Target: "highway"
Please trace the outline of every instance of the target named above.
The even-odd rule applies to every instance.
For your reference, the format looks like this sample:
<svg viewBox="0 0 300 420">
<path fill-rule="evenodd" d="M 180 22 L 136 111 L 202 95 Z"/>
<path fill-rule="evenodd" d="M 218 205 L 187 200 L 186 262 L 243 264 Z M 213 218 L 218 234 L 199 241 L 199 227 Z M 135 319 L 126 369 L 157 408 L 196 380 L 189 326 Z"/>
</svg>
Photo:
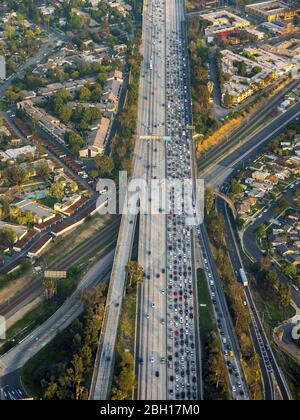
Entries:
<svg viewBox="0 0 300 420">
<path fill-rule="evenodd" d="M 146 201 L 148 209 L 140 213 L 139 247 L 138 260 L 144 270 L 144 278 L 140 293 L 139 310 L 138 346 L 136 355 L 138 378 L 137 398 L 142 400 L 185 399 L 198 399 L 200 395 L 200 370 L 198 352 L 200 347 L 195 345 L 194 307 L 186 301 L 183 305 L 183 300 L 193 299 L 194 272 L 193 249 L 190 229 L 184 225 L 183 218 L 175 216 L 171 217 L 174 204 L 172 200 L 167 225 L 166 208 L 166 197 L 162 191 L 159 201 L 158 196 L 150 191 Z M 191 163 L 189 158 L 183 161 L 183 152 L 190 154 L 191 138 L 186 135 L 185 126 L 190 114 L 185 105 L 190 101 L 184 81 L 187 77 L 186 51 L 183 47 L 184 2 L 156 0 L 144 2 L 143 19 L 144 19 L 141 51 L 143 59 L 139 98 L 139 109 L 136 144 L 134 154 L 134 165 L 133 178 L 146 180 L 148 187 L 151 180 L 164 180 L 166 175 L 181 179 L 189 174 Z M 136 220 L 136 216 L 123 215 L 109 289 L 104 325 L 101 334 L 90 395 L 90 399 L 109 399 L 111 385 L 115 342 L 126 277 L 125 269 L 130 255 Z M 170 135 L 170 141 L 166 147 L 165 134 Z M 176 240 L 178 251 L 174 248 Z"/>
<path fill-rule="evenodd" d="M 278 394 L 277 390 L 279 390 L 283 400 L 291 400 L 290 392 L 284 377 L 274 355 L 273 351 L 263 325 L 252 295 L 250 286 L 244 288 L 245 297 L 250 313 L 252 322 L 251 329 L 251 334 L 256 350 L 260 357 L 260 362 L 264 384 L 265 398 L 267 400 L 276 400 Z M 243 262 L 231 223 L 227 204 L 223 200 L 219 198 L 217 203 L 218 209 L 224 216 L 225 222 L 226 235 L 229 253 L 234 270 L 237 276 L 241 269 L 245 270 Z"/>
<path fill-rule="evenodd" d="M 159 213 L 159 208 L 163 208 L 163 204 L 151 190 L 148 196 L 148 209 L 140 214 L 139 248 L 138 257 L 139 264 L 144 268 L 144 278 L 141 290 L 139 306 L 140 310 L 140 323 L 138 327 L 138 355 L 136 355 L 138 366 L 138 385 L 137 398 L 141 400 L 163 400 L 167 399 L 166 370 L 166 303 L 164 295 L 166 288 L 166 219 L 164 215 Z M 144 19 L 142 48 L 144 59 L 142 71 L 140 114 L 140 125 L 137 132 L 154 137 L 148 140 L 140 140 L 144 145 L 143 150 L 139 157 L 139 161 L 142 166 L 143 177 L 149 186 L 153 179 L 161 180 L 165 178 L 165 170 L 166 152 L 163 137 L 165 130 L 165 41 L 166 37 L 164 8 L 160 7 L 160 1 L 145 1 L 143 11 Z"/>
<path fill-rule="evenodd" d="M 15 347 L 0 357 L 0 382 L 1 394 L 4 399 L 20 399 L 24 397 L 25 393 L 21 386 L 20 380 L 19 369 L 53 339 L 57 333 L 62 331 L 70 325 L 81 313 L 83 309 L 80 298 L 82 292 L 97 285 L 102 281 L 106 281 L 110 272 L 114 255 L 114 250 L 104 254 L 95 266 L 92 267 L 80 282 L 76 290 L 52 316 L 23 340 Z"/>
<path fill-rule="evenodd" d="M 114 352 L 118 328 L 122 305 L 122 300 L 126 282 L 126 267 L 130 259 L 137 219 L 138 211 L 127 211 L 122 216 L 115 256 L 111 275 L 106 307 L 103 326 L 100 336 L 98 350 L 96 358 L 89 399 L 94 400 L 105 400 L 110 398 L 110 391 L 113 377 L 114 359 Z M 152 168 L 152 162 L 148 160 L 148 156 L 153 156 L 154 152 L 153 141 L 144 137 L 151 135 L 156 134 L 155 140 L 163 150 L 162 143 L 163 128 L 156 127 L 155 132 L 151 131 L 153 129 L 153 124 L 150 119 L 154 117 L 153 113 L 158 107 L 158 96 L 153 94 L 155 86 L 152 86 L 153 80 L 143 75 L 150 66 L 149 55 L 150 47 L 145 40 L 146 36 L 144 29 L 141 48 L 141 52 L 144 58 L 141 71 L 142 72 L 139 90 L 139 104 L 137 128 L 137 133 L 133 158 L 133 168 L 132 179 L 147 179 L 147 172 Z M 128 191 L 126 199 L 125 208 L 129 202 L 139 203 L 134 193 Z M 147 16 L 146 14 L 147 2 L 144 2 L 144 28 Z M 139 241 L 147 239 L 141 236 Z M 164 118 L 164 112 L 159 114 Z M 139 250 L 143 245 L 139 244 Z M 143 219 L 140 224 L 143 226 Z"/>
</svg>

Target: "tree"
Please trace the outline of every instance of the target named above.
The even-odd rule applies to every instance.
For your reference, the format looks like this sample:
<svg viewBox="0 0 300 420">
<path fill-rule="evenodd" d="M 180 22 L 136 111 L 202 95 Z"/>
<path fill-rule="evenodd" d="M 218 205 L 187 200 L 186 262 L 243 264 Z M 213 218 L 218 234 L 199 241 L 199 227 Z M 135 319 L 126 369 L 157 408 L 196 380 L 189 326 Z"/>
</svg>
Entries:
<svg viewBox="0 0 300 420">
<path fill-rule="evenodd" d="M 11 248 L 16 241 L 17 239 L 17 235 L 15 231 L 8 227 L 4 227 L 0 232 L 0 243 L 3 248 L 7 248 L 7 247 Z"/>
<path fill-rule="evenodd" d="M 278 199 L 277 207 L 280 213 L 284 211 L 288 208 L 289 208 L 289 203 L 283 196 L 279 201 Z"/>
<path fill-rule="evenodd" d="M 261 239 L 265 237 L 266 235 L 266 228 L 264 224 L 260 224 L 260 226 L 259 224 L 255 230 L 255 234 L 256 233 L 258 239 Z"/>
<path fill-rule="evenodd" d="M 85 143 L 82 137 L 77 133 L 73 131 L 67 134 L 67 140 L 73 153 L 76 155 L 78 155 L 81 148 L 84 144 Z"/>
<path fill-rule="evenodd" d="M 122 356 L 122 360 L 120 364 L 120 368 L 121 370 L 119 374 L 115 379 L 116 385 L 118 385 L 114 389 L 113 399 L 118 399 L 122 397 L 121 399 L 129 399 L 136 381 L 134 369 L 134 359 L 132 355 L 129 351 L 125 351 Z"/>
<path fill-rule="evenodd" d="M 70 188 L 72 192 L 76 192 L 78 189 L 78 185 L 76 181 L 72 181 L 70 185 Z"/>
<path fill-rule="evenodd" d="M 14 186 L 17 185 L 21 185 L 27 178 L 27 174 L 25 169 L 19 166 L 15 165 L 10 167 L 6 170 L 5 175 L 10 185 Z"/>
<path fill-rule="evenodd" d="M 231 182 L 231 190 L 234 195 L 235 195 L 239 194 L 243 192 L 243 189 L 240 183 L 235 179 L 234 178 Z"/>
<path fill-rule="evenodd" d="M 215 201 L 215 195 L 214 191 L 210 188 L 208 186 L 205 191 L 205 209 L 207 214 L 210 214 L 213 209 L 214 209 Z"/>
<path fill-rule="evenodd" d="M 52 400 L 56 396 L 58 389 L 58 384 L 54 382 L 47 383 L 47 381 L 43 380 L 42 380 L 41 384 L 44 389 L 45 387 L 44 394 L 44 399 L 47 400 Z"/>
<path fill-rule="evenodd" d="M 99 155 L 95 157 L 95 162 L 97 167 L 98 167 L 100 174 L 100 176 L 109 175 L 111 175 L 114 169 L 114 162 L 111 156 L 103 155 Z"/>
<path fill-rule="evenodd" d="M 36 175 L 44 181 L 48 181 L 51 173 L 51 170 L 47 162 L 45 161 L 40 161 L 36 167 Z"/>
<path fill-rule="evenodd" d="M 10 212 L 10 200 L 9 196 L 5 195 L 3 196 L 2 197 L 2 206 L 4 215 L 8 215 Z"/>
<path fill-rule="evenodd" d="M 270 268 L 271 264 L 271 260 L 269 256 L 264 256 L 260 261 L 260 265 L 261 269 L 266 271 Z"/>
<path fill-rule="evenodd" d="M 130 287 L 135 286 L 140 283 L 142 282 L 143 276 L 143 267 L 138 264 L 139 263 L 135 261 L 131 261 L 127 264 L 126 268 L 126 272 L 128 276 L 129 285 Z"/>
<path fill-rule="evenodd" d="M 84 367 L 82 359 L 79 355 L 74 355 L 74 356 L 71 363 L 72 367 L 67 370 L 67 378 L 70 384 L 74 390 L 75 398 L 76 400 L 80 400 L 85 390 L 82 386 L 82 385 L 84 378 L 83 376 L 84 372 Z"/>
<path fill-rule="evenodd" d="M 98 177 L 98 171 L 96 170 L 92 170 L 88 172 L 89 176 L 89 177 L 94 179 Z"/>
<path fill-rule="evenodd" d="M 59 108 L 58 116 L 60 120 L 66 124 L 68 124 L 70 121 L 72 117 L 73 111 L 71 107 L 67 105 L 63 105 L 63 106 Z"/>
<path fill-rule="evenodd" d="M 289 307 L 291 303 L 292 297 L 291 290 L 291 286 L 288 284 L 286 284 L 280 283 L 278 290 L 278 294 L 279 306 L 283 309 Z"/>
<path fill-rule="evenodd" d="M 262 280 L 262 286 L 265 290 L 265 291 L 271 295 L 274 295 L 277 288 L 279 287 L 280 281 L 279 277 L 276 271 L 268 271 L 267 273 L 266 271 Z"/>
<path fill-rule="evenodd" d="M 83 101 L 89 101 L 91 97 L 91 92 L 89 88 L 85 86 L 84 86 L 80 88 L 79 95 L 79 99 Z"/>
<path fill-rule="evenodd" d="M 232 106 L 233 102 L 233 97 L 228 93 L 230 92 L 226 91 L 223 98 L 223 102 L 225 107 L 228 108 Z"/>
<path fill-rule="evenodd" d="M 43 282 L 44 290 L 44 292 L 46 300 L 50 300 L 51 299 L 56 295 L 57 291 L 57 283 L 55 279 L 45 278 Z"/>
<path fill-rule="evenodd" d="M 50 189 L 50 195 L 58 200 L 61 200 L 64 196 L 64 183 L 60 181 L 59 182 L 53 183 Z"/>
<path fill-rule="evenodd" d="M 284 262 L 283 262 L 282 266 L 284 274 L 288 277 L 294 279 L 296 278 L 297 274 L 297 269 L 292 263 Z"/>
</svg>

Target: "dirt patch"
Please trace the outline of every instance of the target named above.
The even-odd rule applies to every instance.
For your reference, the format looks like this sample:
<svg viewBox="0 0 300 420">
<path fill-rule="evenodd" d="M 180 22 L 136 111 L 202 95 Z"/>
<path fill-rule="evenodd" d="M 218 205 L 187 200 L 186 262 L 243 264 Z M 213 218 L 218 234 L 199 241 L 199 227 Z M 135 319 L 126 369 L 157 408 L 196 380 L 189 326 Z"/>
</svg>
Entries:
<svg viewBox="0 0 300 420">
<path fill-rule="evenodd" d="M 97 214 L 90 219 L 91 220 L 86 221 L 81 225 L 65 235 L 59 238 L 53 243 L 49 247 L 47 252 L 44 255 L 41 260 L 42 265 L 48 266 L 59 260 L 71 252 L 82 243 L 88 239 L 92 236 L 98 231 L 102 229 L 111 219 L 112 215 L 108 215 L 102 216 Z"/>
<path fill-rule="evenodd" d="M 6 301 L 17 293 L 31 282 L 33 278 L 33 273 L 29 272 L 10 282 L 4 288 L 0 290 L 0 305 L 6 302 Z"/>
</svg>

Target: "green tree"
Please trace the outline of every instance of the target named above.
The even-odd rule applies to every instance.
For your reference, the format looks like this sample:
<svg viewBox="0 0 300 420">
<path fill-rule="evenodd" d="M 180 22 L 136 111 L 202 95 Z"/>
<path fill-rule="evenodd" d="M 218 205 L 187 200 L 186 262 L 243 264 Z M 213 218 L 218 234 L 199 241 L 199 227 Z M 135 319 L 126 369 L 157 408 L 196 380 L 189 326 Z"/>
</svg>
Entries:
<svg viewBox="0 0 300 420">
<path fill-rule="evenodd" d="M 79 99 L 83 101 L 89 101 L 91 97 L 91 92 L 89 88 L 85 86 L 84 86 L 80 88 L 79 95 Z"/>
<path fill-rule="evenodd" d="M 126 271 L 128 278 L 129 285 L 130 287 L 135 286 L 140 283 L 142 282 L 143 276 L 143 267 L 139 265 L 137 261 L 131 261 L 127 264 L 126 269 Z"/>
<path fill-rule="evenodd" d="M 50 189 L 50 195 L 58 200 L 61 200 L 64 196 L 64 188 L 65 190 L 64 183 L 60 181 L 59 182 L 53 183 Z"/>
<path fill-rule="evenodd" d="M 27 178 L 27 174 L 25 169 L 19 166 L 15 165 L 14 166 L 8 167 L 5 173 L 5 175 L 10 185 L 14 186 L 15 185 L 20 185 L 24 182 L 25 182 Z"/>
<path fill-rule="evenodd" d="M 263 239 L 266 235 L 266 228 L 264 224 L 259 224 L 255 230 L 255 232 L 257 236 L 258 239 Z"/>
<path fill-rule="evenodd" d="M 0 234 L 0 243 L 3 248 L 9 247 L 11 248 L 16 241 L 17 239 L 17 235 L 15 231 L 7 227 L 5 227 L 1 229 Z"/>
<path fill-rule="evenodd" d="M 294 279 L 296 278 L 297 274 L 297 269 L 292 263 L 284 262 L 282 265 L 283 271 L 286 276 L 291 278 Z"/>
<path fill-rule="evenodd" d="M 239 180 L 233 179 L 231 182 L 231 190 L 234 195 L 239 194 L 243 192 L 243 189 L 241 185 L 238 181 Z"/>
<path fill-rule="evenodd" d="M 233 97 L 228 93 L 230 92 L 226 91 L 223 98 L 223 102 L 226 108 L 227 106 L 228 108 L 232 106 L 233 102 Z"/>
<path fill-rule="evenodd" d="M 99 170 L 100 176 L 111 175 L 114 169 L 114 162 L 111 156 L 103 155 L 99 155 L 95 157 L 95 162 Z"/>
<path fill-rule="evenodd" d="M 292 298 L 291 290 L 291 286 L 288 284 L 286 284 L 280 283 L 278 289 L 278 294 L 279 306 L 283 309 L 284 309 L 290 306 Z"/>
<path fill-rule="evenodd" d="M 74 155 L 78 155 L 81 148 L 85 143 L 82 137 L 77 133 L 72 131 L 73 132 L 69 132 L 67 136 L 67 140 L 70 146 L 71 150 L 74 154 Z"/>
<path fill-rule="evenodd" d="M 45 161 L 40 161 L 36 167 L 36 175 L 44 181 L 48 181 L 51 173 L 51 170 L 47 162 Z"/>
</svg>

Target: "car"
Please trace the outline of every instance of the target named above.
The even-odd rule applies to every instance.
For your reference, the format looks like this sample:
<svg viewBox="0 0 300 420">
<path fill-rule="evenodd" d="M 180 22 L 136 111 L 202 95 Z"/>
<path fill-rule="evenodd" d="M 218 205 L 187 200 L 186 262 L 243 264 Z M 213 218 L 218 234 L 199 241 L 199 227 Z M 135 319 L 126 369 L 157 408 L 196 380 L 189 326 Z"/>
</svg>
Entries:
<svg viewBox="0 0 300 420">
<path fill-rule="evenodd" d="M 154 363 L 155 360 L 153 356 L 150 358 L 150 362 L 153 363 Z"/>
</svg>

